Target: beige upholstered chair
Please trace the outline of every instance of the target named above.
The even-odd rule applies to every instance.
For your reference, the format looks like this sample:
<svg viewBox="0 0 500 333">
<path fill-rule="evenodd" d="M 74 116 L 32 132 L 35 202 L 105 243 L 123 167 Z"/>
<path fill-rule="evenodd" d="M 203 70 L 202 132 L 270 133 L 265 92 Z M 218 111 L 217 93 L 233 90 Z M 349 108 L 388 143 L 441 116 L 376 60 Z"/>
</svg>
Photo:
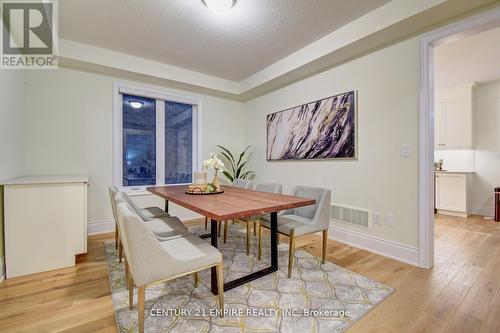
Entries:
<svg viewBox="0 0 500 333">
<path fill-rule="evenodd" d="M 230 185 L 237 187 L 245 189 L 250 189 L 252 186 L 252 181 L 248 180 L 240 179 L 235 179 L 233 183 Z M 224 236 L 223 241 L 225 244 L 227 239 L 228 225 L 229 221 L 224 221 Z M 221 229 L 219 225 L 218 235 L 221 236 Z M 233 225 L 234 223 L 234 219 L 233 221 Z"/>
<path fill-rule="evenodd" d="M 158 207 L 154 207 L 140 208 L 132 199 L 127 193 L 123 192 L 122 192 L 124 195 L 124 199 L 134 210 L 141 218 L 142 220 L 146 221 L 149 219 L 153 219 L 162 217 L 166 217 L 170 216 L 169 214 L 162 209 Z"/>
<path fill-rule="evenodd" d="M 322 251 L 322 263 L 325 262 L 327 242 L 328 238 L 328 231 L 330 220 L 331 190 L 327 189 L 312 187 L 298 186 L 294 191 L 294 195 L 298 197 L 316 199 L 316 205 L 312 206 L 301 207 L 284 211 L 278 215 L 278 232 L 289 237 L 289 254 L 288 277 L 291 277 L 295 246 L 295 237 L 305 235 L 322 231 L 323 242 Z M 270 228 L 270 223 L 269 218 L 261 220 L 259 230 L 258 259 L 261 260 L 262 250 L 262 227 Z"/>
<path fill-rule="evenodd" d="M 142 209 L 137 206 L 127 195 L 126 198 L 127 201 L 141 217 L 144 220 L 161 217 L 166 217 L 170 215 L 158 207 L 149 207 Z M 119 241 L 117 220 L 116 211 L 116 207 L 114 199 L 119 191 L 118 187 L 113 186 L 109 186 L 109 192 L 110 198 L 113 214 L 115 221 L 115 246 L 118 250 L 119 246 Z"/>
<path fill-rule="evenodd" d="M 120 200 L 117 203 L 117 211 L 120 234 L 127 260 L 128 270 L 129 307 L 133 308 L 133 284 L 137 286 L 138 290 L 139 332 L 144 332 L 145 290 L 147 286 L 153 284 L 174 279 L 216 266 L 219 295 L 219 305 L 222 311 L 224 307 L 223 258 L 220 252 L 197 236 L 188 234 L 172 237 L 168 240 L 160 242 L 146 226 L 138 215 L 129 207 L 127 203 Z"/>
<path fill-rule="evenodd" d="M 119 191 L 115 186 L 109 187 L 110 199 L 115 220 L 115 240 L 119 253 L 119 262 L 122 262 L 123 252 L 119 235 L 119 225 L 117 224 L 116 201 L 117 199 L 125 201 L 141 218 L 146 226 L 153 232 L 158 239 L 163 240 L 169 237 L 185 234 L 189 231 L 187 229 L 184 225 L 177 217 L 172 217 L 167 214 L 160 214 L 160 217 L 156 218 L 148 217 L 148 214 L 144 214 L 144 210 L 138 207 L 128 195 L 124 192 Z M 147 210 L 150 212 L 154 210 Z"/>
<path fill-rule="evenodd" d="M 110 186 L 108 189 L 109 193 L 112 210 L 113 215 L 115 222 L 115 247 L 116 249 L 120 249 L 120 253 L 121 251 L 119 237 L 118 222 L 116 208 L 115 197 L 118 192 L 118 189 L 114 186 Z"/>
<path fill-rule="evenodd" d="M 261 218 L 268 220 L 270 220 L 270 214 L 266 214 L 261 216 L 253 216 L 247 219 L 245 219 L 246 223 L 247 231 L 247 237 L 246 244 L 247 256 L 250 252 L 250 244 L 251 240 L 250 233 L 250 226 L 252 221 L 253 223 L 254 236 L 256 236 L 257 228 L 257 223 L 260 223 Z M 256 191 L 272 193 L 282 193 L 282 185 L 275 183 L 257 183 L 254 189 Z"/>
<path fill-rule="evenodd" d="M 136 214 L 140 216 L 146 226 L 154 233 L 156 237 L 160 239 L 187 233 L 188 231 L 184 224 L 177 217 L 173 217 L 169 215 L 164 215 L 157 217 L 148 217 L 148 214 L 144 214 L 144 210 L 138 207 L 130 197 L 124 192 L 120 192 L 119 195 L 135 212 Z"/>
</svg>

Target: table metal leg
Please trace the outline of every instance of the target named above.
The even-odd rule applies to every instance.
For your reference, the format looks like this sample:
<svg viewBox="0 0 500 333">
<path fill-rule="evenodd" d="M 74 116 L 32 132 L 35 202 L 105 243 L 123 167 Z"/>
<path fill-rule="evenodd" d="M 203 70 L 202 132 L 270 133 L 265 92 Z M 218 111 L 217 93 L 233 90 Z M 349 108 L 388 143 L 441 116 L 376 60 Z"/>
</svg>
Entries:
<svg viewBox="0 0 500 333">
<path fill-rule="evenodd" d="M 278 269 L 278 244 L 277 239 L 278 235 L 277 228 L 277 212 L 273 212 L 271 215 L 271 266 L 232 281 L 226 282 L 224 285 L 224 291 L 227 291 L 277 271 Z M 218 239 L 217 234 L 217 222 L 212 219 L 211 230 L 211 242 L 212 246 L 217 247 L 217 243 Z M 216 295 L 218 294 L 217 285 L 216 273 L 216 269 L 212 267 L 211 272 L 211 291 Z"/>
<path fill-rule="evenodd" d="M 164 209 L 167 214 L 169 211 L 169 202 L 166 198 L 165 200 L 165 209 Z"/>
<path fill-rule="evenodd" d="M 218 222 L 214 220 L 211 220 L 211 245 L 215 247 L 216 249 L 218 246 L 218 241 L 217 228 Z M 216 295 L 218 294 L 217 279 L 216 267 L 212 267 L 211 270 L 211 289 L 212 293 Z"/>
<path fill-rule="evenodd" d="M 277 219 L 277 212 L 273 212 L 272 214 L 271 212 L 271 267 L 276 270 L 278 270 L 278 246 Z"/>
</svg>

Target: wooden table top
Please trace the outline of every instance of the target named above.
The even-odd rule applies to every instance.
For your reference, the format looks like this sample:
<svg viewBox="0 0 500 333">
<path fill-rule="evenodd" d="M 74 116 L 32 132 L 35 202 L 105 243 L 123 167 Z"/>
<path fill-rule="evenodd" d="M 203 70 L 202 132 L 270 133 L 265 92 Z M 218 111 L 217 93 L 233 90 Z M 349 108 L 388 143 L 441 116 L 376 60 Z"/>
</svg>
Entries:
<svg viewBox="0 0 500 333">
<path fill-rule="evenodd" d="M 165 199 L 214 220 L 221 221 L 244 218 L 299 207 L 313 205 L 317 202 L 313 199 L 305 198 L 301 198 L 289 195 L 277 194 L 244 189 L 232 186 L 222 186 L 224 193 L 220 194 L 204 195 L 193 195 L 185 193 L 187 185 L 177 185 L 175 186 L 169 186 L 147 187 L 148 191 Z"/>
</svg>

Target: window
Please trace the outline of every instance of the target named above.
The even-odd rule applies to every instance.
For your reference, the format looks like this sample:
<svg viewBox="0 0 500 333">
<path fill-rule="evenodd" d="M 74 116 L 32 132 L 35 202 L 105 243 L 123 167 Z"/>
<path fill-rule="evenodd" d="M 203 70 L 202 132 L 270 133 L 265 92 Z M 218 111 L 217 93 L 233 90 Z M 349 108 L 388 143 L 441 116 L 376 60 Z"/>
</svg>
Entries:
<svg viewBox="0 0 500 333">
<path fill-rule="evenodd" d="M 114 185 L 127 188 L 143 188 L 147 186 L 160 185 L 186 184 L 192 182 L 193 172 L 199 164 L 197 158 L 197 128 L 198 102 L 195 100 L 143 89 L 134 89 L 133 87 L 115 84 L 114 131 L 114 176 Z"/>
<path fill-rule="evenodd" d="M 192 157 L 193 137 L 193 118 L 192 105 L 166 101 L 165 106 L 166 119 L 165 124 L 165 184 L 188 183 L 192 181 L 192 169 L 193 161 Z"/>
<path fill-rule="evenodd" d="M 123 171 L 123 181 L 122 186 L 156 185 L 156 100 L 129 95 L 123 95 L 123 123 L 122 127 L 123 147 L 122 167 Z M 131 105 L 141 106 L 136 108 Z"/>
</svg>

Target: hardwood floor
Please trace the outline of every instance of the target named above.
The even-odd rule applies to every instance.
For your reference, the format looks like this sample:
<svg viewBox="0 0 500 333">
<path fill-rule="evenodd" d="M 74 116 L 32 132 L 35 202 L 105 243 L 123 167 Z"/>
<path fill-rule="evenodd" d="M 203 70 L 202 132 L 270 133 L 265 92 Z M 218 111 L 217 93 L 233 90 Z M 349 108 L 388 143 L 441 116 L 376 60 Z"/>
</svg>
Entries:
<svg viewBox="0 0 500 333">
<path fill-rule="evenodd" d="M 395 293 L 354 325 L 348 332 L 500 332 L 500 224 L 477 217 L 467 219 L 441 216 L 436 219 L 435 267 L 431 270 L 421 269 L 333 241 L 329 241 L 327 260 L 346 268 L 382 282 L 397 289 Z M 0 285 L 0 332 L 116 332 L 115 320 L 102 241 L 114 239 L 112 234 L 89 237 L 88 255 L 80 256 L 76 267 L 7 280 Z M 313 235 L 297 239 L 296 246 L 319 256 L 321 252 L 321 237 Z"/>
</svg>

